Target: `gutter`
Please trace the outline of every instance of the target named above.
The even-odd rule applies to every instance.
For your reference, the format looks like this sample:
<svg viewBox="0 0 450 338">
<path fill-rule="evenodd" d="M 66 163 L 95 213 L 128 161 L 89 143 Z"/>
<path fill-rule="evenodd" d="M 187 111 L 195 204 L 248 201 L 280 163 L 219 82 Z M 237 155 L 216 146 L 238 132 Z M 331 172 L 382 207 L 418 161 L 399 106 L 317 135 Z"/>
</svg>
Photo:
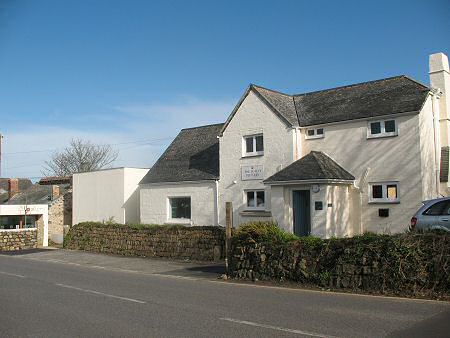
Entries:
<svg viewBox="0 0 450 338">
<path fill-rule="evenodd" d="M 350 180 L 330 179 L 316 179 L 312 180 L 307 180 L 287 181 L 264 181 L 263 183 L 266 185 L 287 185 L 316 184 L 320 183 L 329 184 L 347 184 L 352 185 L 354 184 L 354 180 Z"/>
</svg>

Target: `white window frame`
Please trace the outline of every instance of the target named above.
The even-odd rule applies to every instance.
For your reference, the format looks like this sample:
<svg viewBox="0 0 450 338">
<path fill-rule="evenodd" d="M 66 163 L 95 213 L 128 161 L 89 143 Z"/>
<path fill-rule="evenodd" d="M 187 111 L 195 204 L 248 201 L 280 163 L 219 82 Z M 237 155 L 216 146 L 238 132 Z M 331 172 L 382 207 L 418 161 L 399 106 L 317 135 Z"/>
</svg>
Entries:
<svg viewBox="0 0 450 338">
<path fill-rule="evenodd" d="M 169 223 L 184 224 L 191 224 L 192 222 L 192 214 L 193 210 L 192 209 L 193 201 L 192 196 L 188 195 L 183 196 L 179 195 L 175 196 L 167 196 L 167 222 Z M 177 198 L 189 198 L 190 200 L 190 209 L 191 218 L 187 219 L 188 218 L 172 218 L 172 211 L 171 200 Z"/>
<path fill-rule="evenodd" d="M 397 181 L 384 181 L 382 182 L 373 182 L 369 183 L 369 187 L 368 191 L 369 195 L 369 203 L 400 203 L 400 191 L 399 182 Z M 395 199 L 389 199 L 387 196 L 387 186 L 389 185 L 396 185 L 397 193 L 397 198 Z M 373 198 L 373 186 L 375 185 L 381 185 L 382 187 L 382 198 Z"/>
<path fill-rule="evenodd" d="M 320 128 L 309 128 L 305 130 L 305 139 L 313 139 L 324 138 L 325 134 L 325 129 L 322 127 L 318 127 Z M 314 131 L 314 134 L 312 135 L 308 135 L 308 131 L 309 131 L 312 130 Z M 318 134 L 317 131 L 320 129 L 322 129 L 322 134 Z"/>
<path fill-rule="evenodd" d="M 264 147 L 265 149 L 264 142 L 264 137 L 262 133 L 258 133 L 258 134 L 247 135 L 243 136 L 242 143 L 242 149 L 243 157 L 260 156 L 264 154 Z M 263 150 L 261 151 L 256 151 L 256 139 L 259 135 L 260 136 L 263 138 Z M 247 152 L 246 144 L 246 140 L 250 138 L 254 139 L 253 140 L 253 152 Z"/>
<path fill-rule="evenodd" d="M 368 122 L 367 129 L 367 137 L 368 139 L 373 138 L 378 138 L 389 137 L 398 136 L 398 123 L 397 119 L 393 118 L 389 119 L 379 120 L 372 120 Z M 385 122 L 387 122 L 388 121 L 394 121 L 395 125 L 395 131 L 393 132 L 386 132 L 385 129 Z M 372 134 L 371 131 L 371 124 L 373 124 L 374 123 L 380 123 L 380 128 L 381 132 L 378 134 Z"/>
<path fill-rule="evenodd" d="M 267 200 L 267 195 L 265 190 L 263 189 L 246 189 L 248 190 L 244 190 L 244 201 L 245 209 L 248 210 L 266 210 Z M 264 206 L 260 207 L 256 206 L 248 206 L 248 202 L 247 193 L 250 193 L 248 192 L 253 192 L 254 194 L 254 200 L 256 205 L 257 197 L 256 199 L 257 193 L 258 192 L 263 192 L 264 194 Z"/>
</svg>

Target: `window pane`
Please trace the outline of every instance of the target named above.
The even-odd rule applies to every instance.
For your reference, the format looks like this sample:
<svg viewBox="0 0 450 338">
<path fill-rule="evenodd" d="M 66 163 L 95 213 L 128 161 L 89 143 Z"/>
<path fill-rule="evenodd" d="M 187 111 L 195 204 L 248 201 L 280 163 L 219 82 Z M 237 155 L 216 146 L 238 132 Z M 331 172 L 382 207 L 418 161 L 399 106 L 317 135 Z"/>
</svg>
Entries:
<svg viewBox="0 0 450 338">
<path fill-rule="evenodd" d="M 307 131 L 307 135 L 310 136 L 314 136 L 315 132 L 314 134 L 314 129 L 308 129 Z"/>
<path fill-rule="evenodd" d="M 448 213 L 448 201 L 443 201 L 436 203 L 430 207 L 430 208 L 425 211 L 425 214 L 431 216 L 437 216 L 445 214 L 447 211 Z"/>
<path fill-rule="evenodd" d="M 191 201 L 190 197 L 183 197 L 181 198 L 172 198 L 170 199 L 171 211 L 171 218 L 175 219 L 179 219 L 181 218 L 186 219 L 190 219 L 191 217 Z"/>
<path fill-rule="evenodd" d="M 257 136 L 256 137 L 256 151 L 259 152 L 263 151 L 264 150 L 263 147 L 263 136 L 261 135 Z"/>
<path fill-rule="evenodd" d="M 390 199 L 394 200 L 397 199 L 398 195 L 397 194 L 397 185 L 387 185 L 387 198 Z"/>
<path fill-rule="evenodd" d="M 247 137 L 246 139 L 245 137 L 246 145 L 246 152 L 248 153 L 252 153 L 253 151 L 253 137 Z"/>
<path fill-rule="evenodd" d="M 265 195 L 264 191 L 258 191 L 256 192 L 257 198 L 257 207 L 264 207 L 265 205 Z"/>
<path fill-rule="evenodd" d="M 374 122 L 370 124 L 371 132 L 371 134 L 380 134 L 381 132 L 381 123 L 379 122 Z"/>
<path fill-rule="evenodd" d="M 395 132 L 395 120 L 387 120 L 389 121 L 385 121 L 385 132 Z"/>
<path fill-rule="evenodd" d="M 247 192 L 247 206 L 250 207 L 255 207 L 254 191 L 251 191 Z"/>
<path fill-rule="evenodd" d="M 319 128 L 318 130 L 317 128 L 317 135 L 323 135 L 324 133 L 324 132 L 323 128 Z"/>
<path fill-rule="evenodd" d="M 372 188 L 372 198 L 377 199 L 383 198 L 382 189 L 382 185 L 373 185 Z"/>
</svg>

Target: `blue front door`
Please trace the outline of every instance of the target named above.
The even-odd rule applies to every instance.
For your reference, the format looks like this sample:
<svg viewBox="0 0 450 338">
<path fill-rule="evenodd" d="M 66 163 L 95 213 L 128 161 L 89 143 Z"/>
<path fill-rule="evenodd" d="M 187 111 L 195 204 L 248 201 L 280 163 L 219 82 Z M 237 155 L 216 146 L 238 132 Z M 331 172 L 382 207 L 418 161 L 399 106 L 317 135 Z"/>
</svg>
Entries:
<svg viewBox="0 0 450 338">
<path fill-rule="evenodd" d="M 298 236 L 306 236 L 310 235 L 311 230 L 310 217 L 310 190 L 294 190 L 293 193 L 293 222 L 294 234 Z"/>
</svg>

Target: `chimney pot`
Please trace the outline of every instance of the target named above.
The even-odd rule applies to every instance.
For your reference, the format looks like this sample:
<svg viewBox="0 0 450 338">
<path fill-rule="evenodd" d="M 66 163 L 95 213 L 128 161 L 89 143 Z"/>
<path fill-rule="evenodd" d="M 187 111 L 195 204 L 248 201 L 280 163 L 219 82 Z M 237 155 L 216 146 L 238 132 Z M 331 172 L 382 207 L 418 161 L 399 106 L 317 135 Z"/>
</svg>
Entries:
<svg viewBox="0 0 450 338">
<path fill-rule="evenodd" d="M 10 178 L 8 181 L 8 190 L 9 196 L 8 198 L 10 199 L 19 192 L 19 180 L 16 178 Z"/>
</svg>

